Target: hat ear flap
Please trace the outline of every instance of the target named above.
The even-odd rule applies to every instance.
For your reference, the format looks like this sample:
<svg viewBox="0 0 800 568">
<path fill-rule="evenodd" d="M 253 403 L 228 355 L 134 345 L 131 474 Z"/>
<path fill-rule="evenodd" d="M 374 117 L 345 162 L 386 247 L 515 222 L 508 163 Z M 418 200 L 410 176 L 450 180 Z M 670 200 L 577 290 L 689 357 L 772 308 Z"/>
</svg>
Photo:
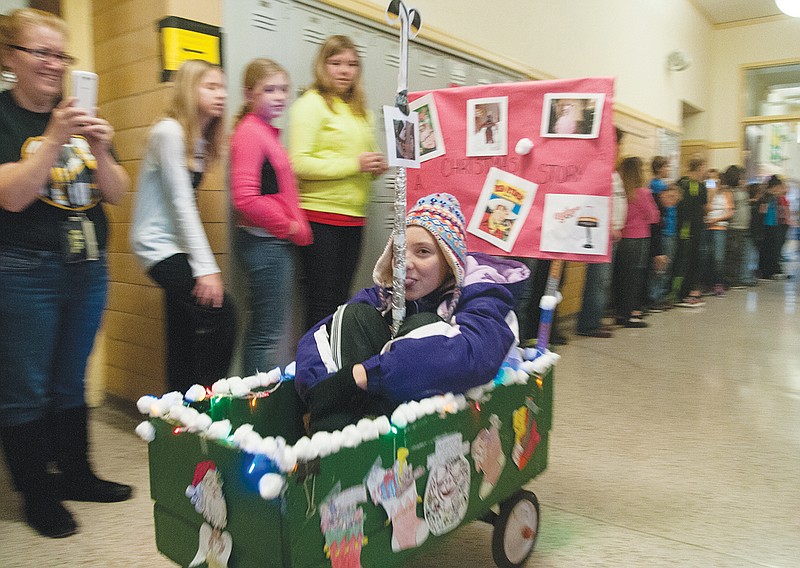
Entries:
<svg viewBox="0 0 800 568">
<path fill-rule="evenodd" d="M 374 283 L 384 288 L 391 288 L 393 283 L 393 237 L 390 237 L 386 245 L 373 270 L 373 279 Z"/>
</svg>

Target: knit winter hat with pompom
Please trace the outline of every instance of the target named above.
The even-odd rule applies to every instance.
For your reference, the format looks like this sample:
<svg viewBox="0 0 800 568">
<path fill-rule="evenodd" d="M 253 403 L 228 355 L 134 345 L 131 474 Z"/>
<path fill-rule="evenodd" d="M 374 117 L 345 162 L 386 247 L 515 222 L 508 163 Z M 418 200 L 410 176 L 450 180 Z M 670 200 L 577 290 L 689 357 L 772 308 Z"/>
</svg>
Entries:
<svg viewBox="0 0 800 568">
<path fill-rule="evenodd" d="M 455 277 L 456 287 L 460 289 L 463 285 L 467 252 L 466 245 L 465 220 L 458 201 L 454 196 L 448 193 L 436 193 L 420 198 L 408 213 L 406 219 L 406 226 L 416 225 L 426 229 L 436 240 Z M 392 286 L 392 276 L 393 238 L 390 237 L 386 247 L 376 264 L 373 273 L 373 281 L 386 289 Z"/>
</svg>

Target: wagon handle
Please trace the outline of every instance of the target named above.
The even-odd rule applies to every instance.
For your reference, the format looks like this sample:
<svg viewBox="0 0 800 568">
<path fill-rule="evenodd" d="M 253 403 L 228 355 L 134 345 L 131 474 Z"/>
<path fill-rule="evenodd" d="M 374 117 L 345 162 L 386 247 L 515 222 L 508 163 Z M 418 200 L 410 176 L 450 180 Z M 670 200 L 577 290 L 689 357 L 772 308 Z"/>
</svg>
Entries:
<svg viewBox="0 0 800 568">
<path fill-rule="evenodd" d="M 405 220 L 406 214 L 406 167 L 398 167 L 395 176 L 393 237 L 392 288 L 392 336 L 396 335 L 405 317 L 405 284 L 406 264 L 405 260 L 406 244 Z M 401 28 L 400 41 L 400 57 L 397 92 L 395 99 L 395 105 L 403 114 L 408 115 L 408 87 L 407 83 L 408 65 L 408 40 L 416 36 L 421 26 L 421 16 L 416 9 L 408 9 L 402 0 L 391 0 L 386 11 L 387 22 L 393 26 L 399 20 Z"/>
</svg>

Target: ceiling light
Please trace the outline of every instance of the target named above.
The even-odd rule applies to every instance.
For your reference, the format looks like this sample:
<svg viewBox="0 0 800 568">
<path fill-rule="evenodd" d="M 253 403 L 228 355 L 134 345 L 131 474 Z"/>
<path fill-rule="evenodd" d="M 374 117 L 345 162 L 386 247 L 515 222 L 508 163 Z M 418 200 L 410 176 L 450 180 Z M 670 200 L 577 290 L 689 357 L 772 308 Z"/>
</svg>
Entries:
<svg viewBox="0 0 800 568">
<path fill-rule="evenodd" d="M 794 17 L 800 17 L 800 0 L 775 0 L 777 7 L 785 14 Z"/>
</svg>

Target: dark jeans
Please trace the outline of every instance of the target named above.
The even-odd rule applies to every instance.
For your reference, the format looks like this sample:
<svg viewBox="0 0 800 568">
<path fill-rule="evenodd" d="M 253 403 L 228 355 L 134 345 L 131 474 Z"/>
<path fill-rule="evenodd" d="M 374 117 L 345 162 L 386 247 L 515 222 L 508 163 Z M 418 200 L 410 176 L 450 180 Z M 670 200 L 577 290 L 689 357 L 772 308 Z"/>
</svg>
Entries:
<svg viewBox="0 0 800 568">
<path fill-rule="evenodd" d="M 613 284 L 614 304 L 618 316 L 626 319 L 630 317 L 632 312 L 642 308 L 642 284 L 644 280 L 649 256 L 650 238 L 624 238 L 619 241 L 613 269 Z"/>
<path fill-rule="evenodd" d="M 780 263 L 781 250 L 785 241 L 788 225 L 778 225 L 774 226 L 765 226 L 764 231 L 763 238 L 760 249 L 759 262 L 759 270 L 761 278 L 768 278 L 781 272 Z"/>
<path fill-rule="evenodd" d="M 192 293 L 195 283 L 186 254 L 176 254 L 158 263 L 150 269 L 149 275 L 165 292 L 166 361 L 169 390 L 176 390 L 183 393 L 195 384 L 208 386 L 227 375 L 234 347 L 236 319 L 234 305 L 230 296 L 225 292 L 222 308 L 211 308 L 199 305 Z"/>
<path fill-rule="evenodd" d="M 103 313 L 107 289 L 107 271 L 105 253 L 98 261 L 64 264 L 62 253 L 21 249 L 0 247 L 0 427 L 12 427 L 42 419 L 49 410 L 64 410 L 83 406 L 85 369 Z"/>
<path fill-rule="evenodd" d="M 519 323 L 519 337 L 521 343 L 537 337 L 540 317 L 540 301 L 545 292 L 551 264 L 549 260 L 514 257 L 518 261 L 522 262 L 532 271 L 520 294 L 515 309 Z M 555 315 L 551 326 L 555 327 Z M 562 271 L 562 282 L 566 271 Z"/>
<path fill-rule="evenodd" d="M 686 296 L 693 291 L 698 291 L 699 285 L 700 257 L 700 235 L 696 234 L 687 238 L 679 237 L 678 244 L 673 281 L 672 292 L 677 292 L 676 297 L 680 299 Z"/>
<path fill-rule="evenodd" d="M 306 307 L 305 332 L 317 323 L 334 312 L 338 306 L 346 302 L 350 296 L 350 290 L 358 263 L 361 246 L 363 227 L 343 227 L 310 222 L 314 240 L 314 244 L 301 248 L 301 267 L 304 279 L 304 295 Z"/>
<path fill-rule="evenodd" d="M 726 277 L 728 282 L 734 285 L 741 285 L 752 280 L 747 265 L 746 251 L 750 232 L 746 229 L 739 229 L 729 228 L 727 231 L 727 239 L 725 263 Z"/>
</svg>

